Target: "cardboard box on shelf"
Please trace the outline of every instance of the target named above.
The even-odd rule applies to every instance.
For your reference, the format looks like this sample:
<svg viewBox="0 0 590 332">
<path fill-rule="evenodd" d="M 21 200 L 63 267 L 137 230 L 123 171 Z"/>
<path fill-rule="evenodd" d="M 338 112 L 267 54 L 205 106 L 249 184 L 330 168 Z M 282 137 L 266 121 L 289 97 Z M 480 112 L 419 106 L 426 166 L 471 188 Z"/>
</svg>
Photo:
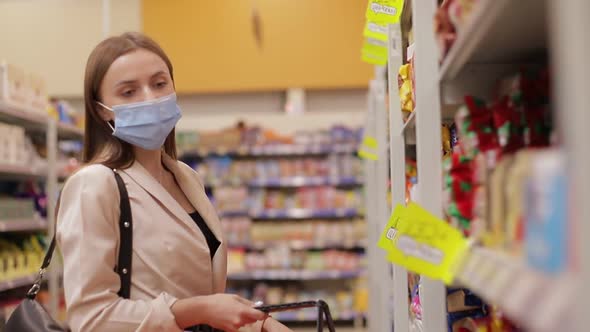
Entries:
<svg viewBox="0 0 590 332">
<path fill-rule="evenodd" d="M 32 108 L 41 112 L 45 112 L 48 105 L 48 97 L 45 80 L 41 77 L 35 74 L 29 73 L 26 80 L 27 104 L 32 107 Z"/>
<path fill-rule="evenodd" d="M 27 100 L 26 87 L 26 78 L 25 71 L 21 68 L 5 61 L 0 61 L 0 101 L 8 102 L 20 105 L 25 105 Z"/>
</svg>

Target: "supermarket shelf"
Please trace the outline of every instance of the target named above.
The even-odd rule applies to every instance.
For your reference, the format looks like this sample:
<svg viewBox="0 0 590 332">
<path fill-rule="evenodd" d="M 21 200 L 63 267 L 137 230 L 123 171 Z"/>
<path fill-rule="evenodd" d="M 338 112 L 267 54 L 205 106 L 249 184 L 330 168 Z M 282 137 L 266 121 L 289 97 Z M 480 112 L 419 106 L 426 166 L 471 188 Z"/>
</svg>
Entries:
<svg viewBox="0 0 590 332">
<path fill-rule="evenodd" d="M 28 130 L 38 132 L 47 132 L 47 124 L 50 118 L 46 113 L 45 110 L 38 110 L 31 108 L 0 101 L 0 121 L 15 125 L 21 126 Z M 58 137 L 68 139 L 81 139 L 83 136 L 83 130 L 71 124 L 58 123 Z"/>
<path fill-rule="evenodd" d="M 30 285 L 32 285 L 36 279 L 36 277 L 39 275 L 36 273 L 33 274 L 21 277 L 6 281 L 0 281 L 0 292 L 22 287 Z"/>
<path fill-rule="evenodd" d="M 258 251 L 276 247 L 285 246 L 291 249 L 296 250 L 354 250 L 363 249 L 366 247 L 365 243 L 348 244 L 336 244 L 332 245 L 328 244 L 323 245 L 319 245 L 309 241 L 291 240 L 283 240 L 285 241 L 264 242 L 258 243 L 254 243 L 250 245 L 244 245 L 240 246 L 238 245 L 230 246 L 230 248 L 235 249 L 241 249 L 253 251 Z"/>
<path fill-rule="evenodd" d="M 352 208 L 342 208 L 340 209 L 320 209 L 316 210 L 306 209 L 270 210 L 251 213 L 250 217 L 254 219 L 264 220 L 285 219 L 331 219 L 352 218 L 360 216 L 359 210 Z"/>
<path fill-rule="evenodd" d="M 415 128 L 415 125 L 416 111 L 413 111 L 407 119 L 406 119 L 402 128 L 402 133 L 406 131 L 407 129 L 411 128 Z"/>
<path fill-rule="evenodd" d="M 209 149 L 200 149 L 197 151 L 185 151 L 182 155 L 186 158 L 201 158 L 209 156 L 223 156 L 248 157 L 261 157 L 272 156 L 276 157 L 283 156 L 299 156 L 322 155 L 337 153 L 341 154 L 354 153 L 358 150 L 357 144 L 336 144 L 314 145 L 304 145 L 282 144 L 280 145 L 254 146 L 243 146 L 236 149 L 229 149 L 225 147 L 217 147 Z"/>
<path fill-rule="evenodd" d="M 323 177 L 314 177 L 296 176 L 296 177 L 265 179 L 257 179 L 250 181 L 249 186 L 252 187 L 287 187 L 289 188 L 327 185 L 336 186 L 358 186 L 363 184 L 363 180 L 355 177 L 343 177 L 339 178 Z"/>
<path fill-rule="evenodd" d="M 253 219 L 264 220 L 274 220 L 287 219 L 291 220 L 296 219 L 343 219 L 359 217 L 363 215 L 357 209 L 351 208 L 342 208 L 340 209 L 317 209 L 319 210 L 305 209 L 268 210 L 260 211 L 223 211 L 219 212 L 219 216 L 227 218 L 236 217 L 249 217 Z"/>
<path fill-rule="evenodd" d="M 24 219 L 4 220 L 0 220 L 0 232 L 13 232 L 28 231 L 47 230 L 48 225 L 46 220 L 41 218 L 32 218 L 30 219 Z"/>
<path fill-rule="evenodd" d="M 515 258 L 493 250 L 482 248 L 474 248 L 467 256 L 457 274 L 457 280 L 464 286 L 475 292 L 488 302 L 497 305 L 510 317 L 525 325 L 528 329 L 536 331 L 556 331 L 561 329 L 554 324 L 559 324 L 568 313 L 571 308 L 571 299 L 575 297 L 576 279 L 570 275 L 550 276 L 528 267 L 525 263 Z"/>
<path fill-rule="evenodd" d="M 84 135 L 84 130 L 75 126 L 75 125 L 64 123 L 59 123 L 58 126 L 58 134 L 59 138 L 66 139 L 82 139 Z"/>
<path fill-rule="evenodd" d="M 33 167 L 22 165 L 17 165 L 1 164 L 0 162 L 0 177 L 20 178 L 41 177 L 45 177 L 48 175 L 44 172 L 42 172 Z"/>
<path fill-rule="evenodd" d="M 278 312 L 273 314 L 273 318 L 281 322 L 286 323 L 304 323 L 308 322 L 312 323 L 317 321 L 317 309 L 313 308 L 299 311 L 292 311 Z M 336 316 L 332 316 L 335 323 L 351 322 L 358 318 L 363 318 L 366 316 L 362 313 L 350 312 L 345 312 Z"/>
<path fill-rule="evenodd" d="M 16 125 L 18 125 L 30 130 L 42 131 L 46 130 L 49 118 L 44 111 L 16 105 L 2 101 L 0 101 L 0 121 Z"/>
<path fill-rule="evenodd" d="M 221 211 L 223 212 L 219 212 L 220 217 L 224 218 L 241 217 L 250 217 L 250 213 L 247 211 Z"/>
<path fill-rule="evenodd" d="M 237 281 L 244 280 L 321 280 L 344 279 L 353 279 L 361 276 L 364 272 L 363 270 L 343 271 L 333 270 L 335 271 L 317 271 L 295 270 L 257 270 L 255 271 L 250 271 L 230 274 L 227 276 L 228 280 L 233 280 Z"/>
<path fill-rule="evenodd" d="M 469 63 L 505 63 L 524 60 L 526 57 L 545 49 L 547 43 L 545 39 L 546 33 L 546 5 L 544 1 L 532 0 L 521 0 L 517 1 L 505 0 L 482 0 L 477 3 L 466 24 L 458 34 L 456 40 L 443 61 L 440 72 L 440 80 L 445 81 L 453 79 L 463 70 L 465 65 Z"/>
</svg>

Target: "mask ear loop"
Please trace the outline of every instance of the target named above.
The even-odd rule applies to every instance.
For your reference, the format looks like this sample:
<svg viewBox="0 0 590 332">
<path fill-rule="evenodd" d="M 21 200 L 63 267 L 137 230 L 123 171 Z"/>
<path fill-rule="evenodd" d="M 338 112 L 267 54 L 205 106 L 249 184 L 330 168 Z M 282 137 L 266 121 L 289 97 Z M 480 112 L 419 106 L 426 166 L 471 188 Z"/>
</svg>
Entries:
<svg viewBox="0 0 590 332">
<path fill-rule="evenodd" d="M 110 111 L 113 112 L 112 108 L 109 107 L 98 101 L 95 101 L 96 103 L 105 109 Z M 106 121 L 107 125 L 109 126 L 113 133 L 115 132 L 115 128 L 113 126 L 110 122 L 111 121 Z"/>
</svg>

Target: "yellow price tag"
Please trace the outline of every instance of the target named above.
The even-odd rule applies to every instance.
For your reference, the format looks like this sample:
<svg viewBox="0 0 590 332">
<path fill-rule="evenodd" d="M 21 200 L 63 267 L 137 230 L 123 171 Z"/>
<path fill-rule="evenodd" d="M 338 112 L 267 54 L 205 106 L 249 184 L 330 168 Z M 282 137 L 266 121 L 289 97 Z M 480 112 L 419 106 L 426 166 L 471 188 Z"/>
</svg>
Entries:
<svg viewBox="0 0 590 332">
<path fill-rule="evenodd" d="M 363 33 L 364 37 L 382 41 L 386 42 L 388 38 L 388 35 L 387 24 L 382 24 L 368 21 L 365 26 Z"/>
<path fill-rule="evenodd" d="M 387 47 L 387 42 L 379 40 L 370 38 L 366 38 L 364 44 L 363 44 L 361 56 L 362 60 L 371 64 L 378 65 L 385 65 L 387 62 L 387 56 L 388 52 Z"/>
<path fill-rule="evenodd" d="M 387 58 L 373 54 L 369 52 L 363 50 L 361 54 L 361 60 L 369 64 L 383 66 L 387 64 Z"/>
<path fill-rule="evenodd" d="M 378 144 L 376 138 L 372 137 L 373 136 L 366 135 L 363 140 L 362 146 L 361 147 L 358 152 L 359 156 L 364 159 L 374 160 L 378 160 L 377 150 L 378 146 Z"/>
<path fill-rule="evenodd" d="M 457 264 L 464 256 L 469 244 L 460 231 L 449 225 L 444 221 L 434 216 L 415 203 L 410 203 L 407 208 L 400 205 L 396 207 L 385 229 L 382 234 L 378 246 L 388 252 L 388 260 L 409 270 L 431 278 L 441 280 L 448 285 L 453 281 Z"/>
<path fill-rule="evenodd" d="M 385 24 L 390 23 L 398 23 L 403 9 L 404 4 L 404 0 L 369 0 L 366 15 L 367 20 L 370 22 Z"/>
</svg>

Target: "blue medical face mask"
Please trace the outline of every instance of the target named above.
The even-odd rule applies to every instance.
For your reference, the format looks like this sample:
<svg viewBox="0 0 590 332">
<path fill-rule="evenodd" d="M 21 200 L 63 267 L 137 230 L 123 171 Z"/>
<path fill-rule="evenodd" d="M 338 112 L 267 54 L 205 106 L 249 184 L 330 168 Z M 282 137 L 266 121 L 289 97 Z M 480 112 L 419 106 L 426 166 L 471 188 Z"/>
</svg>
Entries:
<svg viewBox="0 0 590 332">
<path fill-rule="evenodd" d="M 97 103 L 106 109 L 115 113 L 115 128 L 107 122 L 113 131 L 113 135 L 124 141 L 147 150 L 157 150 L 161 148 L 166 139 L 181 117 L 181 113 L 176 101 L 176 96 L 174 93 L 167 96 L 152 100 L 109 107 L 97 101 Z"/>
</svg>

